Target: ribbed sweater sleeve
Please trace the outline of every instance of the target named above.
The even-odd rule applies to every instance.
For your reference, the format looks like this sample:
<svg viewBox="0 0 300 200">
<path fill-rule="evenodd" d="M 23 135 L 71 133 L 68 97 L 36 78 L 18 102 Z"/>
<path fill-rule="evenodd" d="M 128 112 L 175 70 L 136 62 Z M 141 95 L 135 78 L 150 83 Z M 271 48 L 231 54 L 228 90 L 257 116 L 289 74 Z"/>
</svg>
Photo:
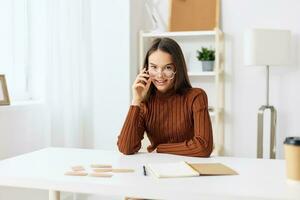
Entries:
<svg viewBox="0 0 300 200">
<path fill-rule="evenodd" d="M 142 112 L 142 108 L 138 106 L 132 106 L 134 105 L 130 106 L 130 107 L 125 121 L 120 134 L 118 137 L 118 141 L 117 144 L 120 152 L 127 155 L 137 153 L 141 147 L 141 140 L 143 139 L 143 135 L 145 130 L 144 121 L 144 117 Z"/>
<path fill-rule="evenodd" d="M 210 118 L 208 110 L 208 104 L 207 97 L 206 93 L 203 91 L 196 96 L 195 96 L 192 102 L 192 108 L 194 123 L 194 135 L 192 139 L 185 140 L 184 142 L 159 144 L 157 148 L 157 153 L 167 153 L 187 156 L 206 157 L 210 156 L 213 148 L 213 144 L 212 129 Z"/>
</svg>

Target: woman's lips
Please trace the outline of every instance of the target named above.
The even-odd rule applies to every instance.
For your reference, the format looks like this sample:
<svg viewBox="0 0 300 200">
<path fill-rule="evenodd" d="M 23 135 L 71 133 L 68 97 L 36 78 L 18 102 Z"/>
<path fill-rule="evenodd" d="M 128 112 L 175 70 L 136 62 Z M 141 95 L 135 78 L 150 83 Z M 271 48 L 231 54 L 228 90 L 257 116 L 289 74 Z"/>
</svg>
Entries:
<svg viewBox="0 0 300 200">
<path fill-rule="evenodd" d="M 168 81 L 164 80 L 155 80 L 155 84 L 160 86 L 165 85 L 165 83 Z"/>
</svg>

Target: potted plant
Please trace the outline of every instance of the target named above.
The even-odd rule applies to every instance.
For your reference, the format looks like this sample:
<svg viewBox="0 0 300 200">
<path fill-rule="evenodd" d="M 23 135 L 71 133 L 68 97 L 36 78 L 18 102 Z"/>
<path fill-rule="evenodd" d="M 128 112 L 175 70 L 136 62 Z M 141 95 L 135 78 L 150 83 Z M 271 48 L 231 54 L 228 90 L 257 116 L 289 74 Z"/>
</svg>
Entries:
<svg viewBox="0 0 300 200">
<path fill-rule="evenodd" d="M 202 46 L 201 51 L 197 49 L 197 59 L 202 62 L 202 71 L 213 71 L 215 58 L 215 50 L 210 49 L 203 47 Z"/>
</svg>

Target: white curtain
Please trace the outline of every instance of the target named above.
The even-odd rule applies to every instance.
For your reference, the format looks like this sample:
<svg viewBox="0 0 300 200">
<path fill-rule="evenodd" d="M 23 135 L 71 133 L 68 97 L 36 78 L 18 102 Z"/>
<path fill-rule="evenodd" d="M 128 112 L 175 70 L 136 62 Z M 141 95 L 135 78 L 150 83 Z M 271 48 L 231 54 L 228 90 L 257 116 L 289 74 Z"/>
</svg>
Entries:
<svg viewBox="0 0 300 200">
<path fill-rule="evenodd" d="M 46 10 L 47 27 L 46 47 L 47 51 L 46 74 L 46 89 L 45 98 L 49 106 L 51 115 L 51 146 L 77 147 L 92 147 L 92 115 L 92 79 L 91 48 L 91 31 L 90 8 L 90 0 L 46 0 Z"/>
</svg>

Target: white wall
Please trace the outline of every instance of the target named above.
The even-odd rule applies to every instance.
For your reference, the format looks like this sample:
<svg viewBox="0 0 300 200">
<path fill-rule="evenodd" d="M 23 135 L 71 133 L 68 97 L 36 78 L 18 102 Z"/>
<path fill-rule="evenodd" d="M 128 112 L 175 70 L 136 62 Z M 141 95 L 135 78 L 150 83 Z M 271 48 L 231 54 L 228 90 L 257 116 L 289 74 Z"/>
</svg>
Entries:
<svg viewBox="0 0 300 200">
<path fill-rule="evenodd" d="M 143 22 L 147 21 L 145 19 L 147 16 L 144 15 L 145 9 L 144 4 L 147 0 L 130 0 L 130 52 L 130 89 L 131 85 L 135 79 L 138 72 L 138 69 L 142 66 L 139 66 L 139 31 L 149 26 Z M 131 89 L 130 90 L 130 94 L 133 94 L 132 93 Z M 132 100 L 131 95 L 130 95 L 130 100 L 131 98 Z"/>
<path fill-rule="evenodd" d="M 102 1 L 92 0 L 92 47 L 92 59 L 94 71 L 94 89 L 93 93 L 94 111 L 94 148 L 111 149 L 116 149 L 116 140 L 123 123 L 124 118 L 127 113 L 130 99 L 130 42 L 130 37 L 129 33 L 130 25 L 130 7 L 129 0 L 120 0 Z"/>
<path fill-rule="evenodd" d="M 300 101 L 300 94 L 296 93 L 300 90 L 300 76 L 299 63 L 300 53 L 298 49 L 299 45 L 299 41 L 300 25 L 298 21 L 300 17 L 299 8 L 300 10 L 300 2 L 296 0 L 289 0 L 285 1 L 277 0 L 266 0 L 262 1 L 256 0 L 247 0 L 241 1 L 225 0 L 222 5 L 223 29 L 227 36 L 227 43 L 232 48 L 228 48 L 227 57 L 227 68 L 232 68 L 230 78 L 232 87 L 231 96 L 232 117 L 230 122 L 232 123 L 232 132 L 226 135 L 232 135 L 230 148 L 232 153 L 239 156 L 255 156 L 256 148 L 256 114 L 259 106 L 265 103 L 265 68 L 261 67 L 244 67 L 243 62 L 243 31 L 248 28 L 265 28 L 288 29 L 292 31 L 293 37 L 293 65 L 289 67 L 271 67 L 270 78 L 270 103 L 276 107 L 278 112 L 277 125 L 277 130 L 278 140 L 277 138 L 278 156 L 283 157 L 283 141 L 285 136 L 292 135 L 300 135 L 298 124 L 298 114 L 300 110 L 297 106 Z"/>
<path fill-rule="evenodd" d="M 47 109 L 44 104 L 38 102 L 34 102 L 29 104 L 23 103 L 17 104 L 9 106 L 1 106 L 0 109 L 0 160 L 8 157 L 15 156 L 20 154 L 29 152 L 43 148 L 49 146 L 50 139 L 49 136 L 49 113 Z"/>
</svg>

